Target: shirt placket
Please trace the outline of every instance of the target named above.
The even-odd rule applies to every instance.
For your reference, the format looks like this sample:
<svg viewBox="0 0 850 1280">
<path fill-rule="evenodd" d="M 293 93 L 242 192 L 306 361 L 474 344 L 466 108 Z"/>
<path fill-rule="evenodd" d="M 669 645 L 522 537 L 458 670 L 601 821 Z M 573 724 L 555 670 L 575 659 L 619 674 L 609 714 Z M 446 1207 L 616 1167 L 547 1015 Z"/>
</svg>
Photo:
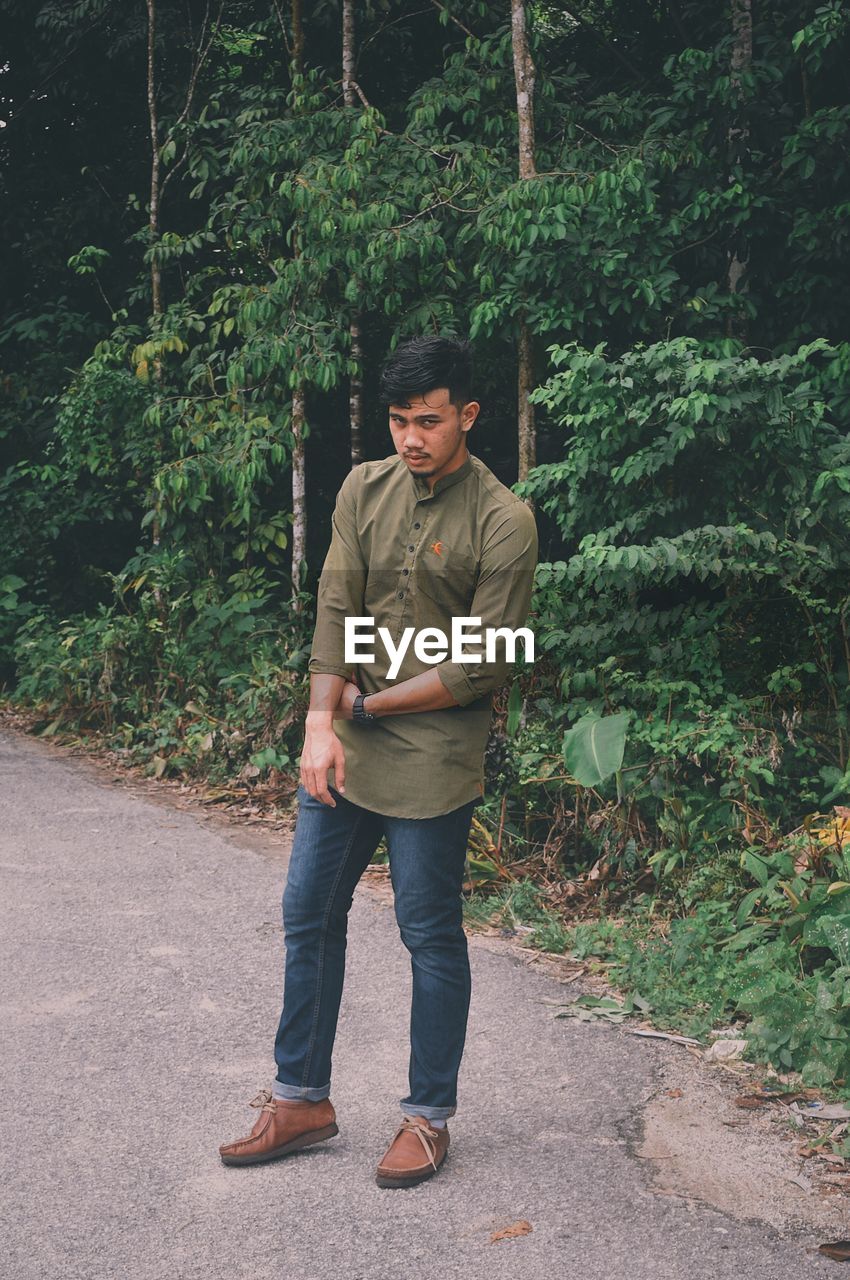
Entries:
<svg viewBox="0 0 850 1280">
<path fill-rule="evenodd" d="M 414 504 L 407 524 L 406 531 L 402 531 L 404 550 L 402 558 L 402 564 L 395 588 L 393 638 L 395 643 L 399 641 L 406 622 L 410 592 L 411 575 L 427 529 L 429 509 L 434 497 L 432 493 L 420 496 Z"/>
</svg>

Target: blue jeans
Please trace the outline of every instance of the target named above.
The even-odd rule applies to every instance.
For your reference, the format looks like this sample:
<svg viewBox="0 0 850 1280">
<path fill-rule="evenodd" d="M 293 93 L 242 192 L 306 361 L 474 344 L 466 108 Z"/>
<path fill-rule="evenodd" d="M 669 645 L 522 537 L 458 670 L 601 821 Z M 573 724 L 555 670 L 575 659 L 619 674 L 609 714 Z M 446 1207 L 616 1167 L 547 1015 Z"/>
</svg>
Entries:
<svg viewBox="0 0 850 1280">
<path fill-rule="evenodd" d="M 275 1042 L 276 1096 L 317 1101 L 329 1095 L 332 1051 L 343 985 L 348 917 L 354 890 L 382 837 L 386 836 L 397 920 L 402 939 L 411 956 L 413 986 L 410 1028 L 409 1094 L 400 1102 L 404 1113 L 442 1120 L 455 1113 L 457 1078 L 464 1045 L 470 996 L 470 975 L 462 916 L 462 890 L 467 842 L 475 800 L 445 815 L 424 819 L 391 818 L 357 806 L 333 790 L 336 808 L 325 806 L 299 786 L 299 812 L 283 903 L 286 955 L 283 1009 Z"/>
</svg>

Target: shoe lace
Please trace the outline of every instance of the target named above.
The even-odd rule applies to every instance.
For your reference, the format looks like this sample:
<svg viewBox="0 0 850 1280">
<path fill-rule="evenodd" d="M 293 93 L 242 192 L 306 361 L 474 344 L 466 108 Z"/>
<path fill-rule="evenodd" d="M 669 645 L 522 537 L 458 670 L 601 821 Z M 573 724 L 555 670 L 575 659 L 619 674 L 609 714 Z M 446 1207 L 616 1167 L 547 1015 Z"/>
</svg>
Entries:
<svg viewBox="0 0 850 1280">
<path fill-rule="evenodd" d="M 249 1104 L 251 1107 L 274 1113 L 276 1109 L 276 1105 L 271 1091 L 267 1089 L 263 1089 Z"/>
<path fill-rule="evenodd" d="M 435 1160 L 436 1148 L 436 1134 L 434 1130 L 424 1125 L 414 1117 L 405 1116 L 396 1136 L 408 1131 L 414 1133 L 419 1140 L 429 1162 L 436 1171 L 437 1165 Z"/>
</svg>

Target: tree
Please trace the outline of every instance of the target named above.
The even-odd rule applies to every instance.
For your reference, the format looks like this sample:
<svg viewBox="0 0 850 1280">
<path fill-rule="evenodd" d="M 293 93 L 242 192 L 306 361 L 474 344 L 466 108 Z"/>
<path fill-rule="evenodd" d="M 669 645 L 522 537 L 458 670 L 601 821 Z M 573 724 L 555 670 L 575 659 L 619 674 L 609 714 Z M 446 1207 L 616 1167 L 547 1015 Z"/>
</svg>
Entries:
<svg viewBox="0 0 850 1280">
<path fill-rule="evenodd" d="M 146 0 L 148 24 L 147 31 L 147 103 L 149 123 L 151 152 L 150 196 L 149 201 L 149 225 L 152 247 L 159 238 L 160 224 L 159 213 L 160 191 L 160 169 L 161 165 L 155 71 L 156 47 L 156 0 Z M 151 308 L 154 316 L 162 315 L 163 307 L 160 264 L 155 252 L 151 256 Z"/>
<path fill-rule="evenodd" d="M 732 0 L 732 43 L 730 83 L 733 119 L 728 131 L 730 175 L 729 183 L 742 180 L 742 167 L 746 162 L 749 133 L 746 118 L 745 93 L 742 79 L 750 72 L 752 60 L 753 26 L 752 19 L 752 0 Z M 729 259 L 727 277 L 729 291 L 732 296 L 746 291 L 747 254 L 744 234 L 736 234 L 728 253 Z M 737 331 L 737 336 L 745 337 L 746 327 L 743 317 L 730 313 L 727 323 L 727 332 L 731 336 Z"/>
<path fill-rule="evenodd" d="M 306 553 L 307 530 L 306 457 L 305 439 L 306 425 L 306 395 L 305 384 L 298 365 L 299 347 L 296 354 L 296 382 L 291 399 L 292 469 L 292 521 L 291 568 L 293 599 L 297 599 L 302 587 L 307 562 Z M 303 75 L 304 35 L 301 0 L 292 0 L 291 14 L 293 35 L 292 46 L 292 79 L 295 92 L 300 92 Z M 293 254 L 298 257 L 302 249 L 297 225 L 293 230 Z"/>
<path fill-rule="evenodd" d="M 355 309 L 349 325 L 352 370 L 349 376 L 349 400 L 351 465 L 356 467 L 363 459 L 363 398 L 362 377 L 363 351 L 361 339 L 362 329 L 362 315 Z M 355 61 L 355 29 L 354 0 L 343 0 L 342 11 L 343 44 L 342 51 L 342 79 L 344 103 L 348 109 L 356 108 L 356 84 L 354 79 Z"/>
<path fill-rule="evenodd" d="M 530 181 L 536 177 L 536 163 L 534 133 L 534 104 L 535 70 L 529 47 L 524 0 L 511 0 L 511 28 L 517 111 L 519 176 L 522 181 Z M 536 442 L 533 404 L 529 398 L 534 385 L 532 340 L 524 309 L 519 315 L 517 400 L 518 404 L 518 475 L 520 480 L 525 480 L 536 461 Z"/>
</svg>

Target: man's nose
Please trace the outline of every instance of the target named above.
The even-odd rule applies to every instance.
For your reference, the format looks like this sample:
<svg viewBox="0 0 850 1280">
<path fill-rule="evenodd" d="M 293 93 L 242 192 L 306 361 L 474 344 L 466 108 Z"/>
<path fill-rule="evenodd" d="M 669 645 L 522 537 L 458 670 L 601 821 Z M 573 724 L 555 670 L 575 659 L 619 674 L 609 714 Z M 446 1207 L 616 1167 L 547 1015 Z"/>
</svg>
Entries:
<svg viewBox="0 0 850 1280">
<path fill-rule="evenodd" d="M 404 441 L 404 447 L 414 450 L 422 449 L 423 439 L 416 427 L 411 424 L 406 431 Z"/>
</svg>

